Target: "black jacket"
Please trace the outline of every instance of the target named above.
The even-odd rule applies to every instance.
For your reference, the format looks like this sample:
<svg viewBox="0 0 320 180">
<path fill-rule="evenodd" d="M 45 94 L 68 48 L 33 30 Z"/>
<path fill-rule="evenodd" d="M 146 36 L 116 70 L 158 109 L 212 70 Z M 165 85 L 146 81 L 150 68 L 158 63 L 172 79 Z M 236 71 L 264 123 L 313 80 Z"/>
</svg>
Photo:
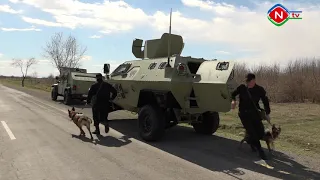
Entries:
<svg viewBox="0 0 320 180">
<path fill-rule="evenodd" d="M 249 97 L 247 90 L 247 86 L 246 86 L 243 84 L 237 87 L 237 89 L 233 92 L 232 93 L 232 100 L 236 100 L 236 96 L 239 95 L 239 111 L 242 112 L 250 110 L 255 110 L 255 108 L 252 102 Z M 271 110 L 270 109 L 269 100 L 267 96 L 266 97 L 266 92 L 264 88 L 263 87 L 256 84 L 253 88 L 248 88 L 249 91 L 251 95 L 252 99 L 256 105 L 257 109 L 261 109 L 259 105 L 259 101 L 262 100 L 266 114 L 270 114 Z"/>
<path fill-rule="evenodd" d="M 100 82 L 98 82 L 92 85 L 88 93 L 87 101 L 88 105 L 90 103 L 93 96 L 96 95 L 97 100 L 96 103 L 98 105 L 107 105 L 109 104 L 111 93 L 112 95 L 111 100 L 113 100 L 116 98 L 117 94 L 117 92 L 115 88 L 110 84 L 106 82 L 102 81 Z M 101 85 L 101 89 L 100 86 L 100 84 Z M 100 88 L 100 91 L 99 89 Z"/>
</svg>

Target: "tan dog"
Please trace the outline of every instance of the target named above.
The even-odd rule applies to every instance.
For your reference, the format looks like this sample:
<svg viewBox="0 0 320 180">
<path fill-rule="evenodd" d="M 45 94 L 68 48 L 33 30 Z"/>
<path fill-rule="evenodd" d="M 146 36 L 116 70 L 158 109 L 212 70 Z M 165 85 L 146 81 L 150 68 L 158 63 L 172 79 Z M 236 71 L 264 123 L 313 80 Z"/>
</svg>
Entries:
<svg viewBox="0 0 320 180">
<path fill-rule="evenodd" d="M 83 135 L 84 136 L 85 136 L 85 132 L 83 131 L 82 126 L 86 126 L 90 134 L 92 141 L 93 139 L 93 138 L 90 128 L 90 124 L 92 124 L 92 119 L 86 116 L 82 113 L 76 112 L 74 106 L 71 111 L 68 109 L 69 118 L 77 125 L 80 130 L 80 134 L 79 136 Z"/>
<path fill-rule="evenodd" d="M 274 151 L 274 142 L 279 136 L 281 132 L 281 128 L 280 126 L 277 128 L 274 123 L 272 126 L 272 128 L 271 132 L 269 131 L 265 132 L 265 134 L 261 140 L 264 140 L 266 143 L 269 151 L 270 153 L 273 149 Z M 240 143 L 240 148 L 241 146 L 244 141 L 248 142 L 249 135 L 246 132 L 244 139 L 242 139 Z M 251 147 L 254 152 L 255 150 L 255 149 L 252 145 Z M 272 146 L 272 150 L 271 148 Z"/>
</svg>

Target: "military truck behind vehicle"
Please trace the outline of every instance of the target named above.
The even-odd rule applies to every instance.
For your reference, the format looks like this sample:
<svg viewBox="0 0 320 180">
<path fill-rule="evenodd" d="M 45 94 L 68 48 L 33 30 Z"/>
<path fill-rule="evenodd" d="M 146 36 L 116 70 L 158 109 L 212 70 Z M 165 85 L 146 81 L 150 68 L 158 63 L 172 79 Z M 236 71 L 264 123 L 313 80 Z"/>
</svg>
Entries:
<svg viewBox="0 0 320 180">
<path fill-rule="evenodd" d="M 72 101 L 76 99 L 81 101 L 86 100 L 88 92 L 88 90 L 91 86 L 93 84 L 97 81 L 95 77 L 97 73 L 87 73 L 87 69 L 73 68 L 69 68 L 65 67 L 61 69 L 61 75 L 56 77 L 57 83 L 53 84 L 52 87 L 51 96 L 52 100 L 56 101 L 58 97 L 58 96 L 62 96 L 64 99 L 64 104 L 68 105 L 72 103 Z"/>
<path fill-rule="evenodd" d="M 132 51 L 136 58 L 142 58 L 138 60 L 127 61 L 120 65 L 109 75 L 110 65 L 104 64 L 104 71 L 107 76 L 107 82 L 114 85 L 118 92 L 117 98 L 113 102 L 113 111 L 122 110 L 126 110 L 138 113 L 138 121 L 139 133 L 142 138 L 147 141 L 155 141 L 160 139 L 164 134 L 166 129 L 174 126 L 180 123 L 190 123 L 197 133 L 211 135 L 218 129 L 220 120 L 218 112 L 228 112 L 231 108 L 231 91 L 235 88 L 234 73 L 234 61 L 207 60 L 202 58 L 194 58 L 190 56 L 180 56 L 184 46 L 183 38 L 179 35 L 164 33 L 160 39 L 147 40 L 142 47 L 143 40 L 139 39 L 134 39 L 132 47 Z"/>
</svg>

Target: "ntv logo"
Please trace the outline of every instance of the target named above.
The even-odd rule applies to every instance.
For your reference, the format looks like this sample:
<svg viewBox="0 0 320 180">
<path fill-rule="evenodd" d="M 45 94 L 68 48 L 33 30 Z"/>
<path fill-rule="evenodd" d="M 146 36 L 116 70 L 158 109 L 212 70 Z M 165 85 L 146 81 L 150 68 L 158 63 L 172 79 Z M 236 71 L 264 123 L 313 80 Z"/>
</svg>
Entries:
<svg viewBox="0 0 320 180">
<path fill-rule="evenodd" d="M 280 4 L 275 4 L 272 8 L 271 7 L 267 13 L 268 14 L 268 18 L 273 24 L 277 26 L 281 26 L 286 23 L 289 19 L 302 19 L 301 15 L 302 11 L 290 11 L 282 5 Z"/>
</svg>

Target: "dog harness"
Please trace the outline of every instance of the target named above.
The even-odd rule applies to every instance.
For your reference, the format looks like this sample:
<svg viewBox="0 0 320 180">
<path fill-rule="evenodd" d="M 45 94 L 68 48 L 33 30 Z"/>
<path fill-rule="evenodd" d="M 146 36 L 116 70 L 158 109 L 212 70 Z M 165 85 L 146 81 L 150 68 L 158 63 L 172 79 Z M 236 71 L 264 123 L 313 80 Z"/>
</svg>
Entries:
<svg viewBox="0 0 320 180">
<path fill-rule="evenodd" d="M 80 117 L 79 116 L 75 119 L 74 119 L 75 117 L 78 113 L 74 113 L 74 116 L 73 114 L 72 119 L 76 120 L 79 120 Z"/>
</svg>

